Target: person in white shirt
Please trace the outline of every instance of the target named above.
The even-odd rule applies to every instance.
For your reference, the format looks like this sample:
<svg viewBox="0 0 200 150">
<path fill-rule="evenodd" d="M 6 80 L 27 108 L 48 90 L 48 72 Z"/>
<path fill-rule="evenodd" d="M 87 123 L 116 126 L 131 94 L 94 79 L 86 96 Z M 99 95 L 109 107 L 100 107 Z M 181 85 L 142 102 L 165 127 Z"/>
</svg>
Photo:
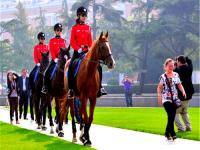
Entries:
<svg viewBox="0 0 200 150">
<path fill-rule="evenodd" d="M 183 96 L 186 97 L 186 94 L 184 89 L 181 83 L 178 73 L 174 72 L 174 60 L 169 58 L 165 61 L 164 65 L 165 73 L 161 75 L 157 90 L 158 98 L 158 104 L 160 104 L 162 103 L 164 107 L 168 117 L 168 120 L 166 128 L 165 133 L 166 138 L 169 140 L 173 139 L 174 141 L 176 138 L 176 134 L 174 130 L 174 123 L 176 112 L 176 110 L 178 106 L 178 100 L 180 101 L 178 98 L 178 93 L 177 88 L 181 91 Z"/>
</svg>

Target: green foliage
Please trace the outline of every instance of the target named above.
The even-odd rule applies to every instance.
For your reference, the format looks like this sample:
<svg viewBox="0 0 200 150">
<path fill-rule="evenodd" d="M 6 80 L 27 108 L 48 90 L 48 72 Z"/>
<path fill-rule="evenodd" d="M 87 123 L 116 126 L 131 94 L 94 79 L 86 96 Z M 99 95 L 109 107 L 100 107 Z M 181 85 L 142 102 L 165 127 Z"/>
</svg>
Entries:
<svg viewBox="0 0 200 150">
<path fill-rule="evenodd" d="M 25 10 L 21 2 L 19 2 L 17 6 L 17 10 L 18 10 L 16 14 L 16 18 L 9 21 L 5 23 L 1 23 L 1 26 L 5 32 L 9 32 L 11 35 L 13 39 L 13 42 L 7 42 L 7 44 L 2 44 L 6 46 L 6 47 L 2 46 L 1 48 L 4 49 L 4 54 L 0 56 L 4 59 L 0 59 L 4 62 L 6 69 L 10 69 L 14 70 L 19 71 L 24 67 L 28 68 L 28 69 L 32 68 L 32 61 L 30 64 L 30 60 L 32 60 L 32 54 L 33 40 L 32 42 L 31 36 L 28 29 L 30 27 L 29 26 L 25 12 Z"/>
<path fill-rule="evenodd" d="M 11 49 L 10 42 L 7 40 L 3 40 L 1 41 L 0 42 L 0 72 L 4 72 L 8 70 L 12 65 L 11 62 L 10 63 L 12 53 L 13 53 Z"/>
<path fill-rule="evenodd" d="M 45 34 L 45 40 L 48 45 L 48 42 L 54 35 L 53 27 L 52 26 L 48 26 L 46 23 L 46 19 L 44 10 L 41 8 L 40 9 L 40 15 L 36 18 L 36 22 L 37 20 L 39 24 L 35 29 L 34 31 L 33 29 L 34 44 L 38 43 L 37 36 L 38 33 L 40 32 L 44 32 Z"/>
<path fill-rule="evenodd" d="M 100 32 L 108 30 L 113 54 L 117 64 L 115 72 L 119 72 L 130 73 L 141 70 L 147 70 L 145 78 L 145 83 L 152 83 L 157 82 L 157 78 L 163 70 L 162 65 L 164 61 L 168 56 L 173 58 L 178 55 L 183 54 L 191 58 L 194 64 L 194 68 L 199 70 L 199 27 L 199 5 L 197 0 L 164 0 L 160 1 L 156 0 L 124 0 L 120 2 L 129 2 L 134 3 L 131 19 L 123 18 L 123 13 L 120 11 L 115 9 L 112 4 L 117 2 L 114 0 L 105 0 L 101 3 L 95 2 L 91 0 L 80 0 L 75 2 L 71 8 L 72 14 L 68 13 L 68 9 L 67 0 L 63 0 L 62 4 L 62 8 L 59 16 L 64 28 L 63 37 L 69 40 L 71 26 L 75 23 L 76 13 L 77 7 L 84 6 L 89 9 L 89 15 L 95 12 L 96 16 L 92 19 L 94 23 L 92 27 L 95 36 L 98 36 Z M 10 21 L 1 23 L 2 32 L 9 32 L 14 40 L 10 42 L 1 42 L 0 52 L 1 70 L 10 67 L 18 70 L 24 67 L 32 68 L 33 64 L 32 57 L 33 46 L 37 43 L 37 33 L 41 31 L 46 32 L 46 42 L 54 35 L 53 28 L 46 23 L 45 13 L 43 9 L 40 9 L 40 14 L 36 19 L 38 22 L 38 26 L 34 29 L 30 28 L 22 3 L 18 3 L 17 9 L 16 18 Z"/>
<path fill-rule="evenodd" d="M 113 78 L 112 78 L 108 80 L 107 84 L 110 85 L 119 85 L 119 81 L 117 79 Z"/>
</svg>

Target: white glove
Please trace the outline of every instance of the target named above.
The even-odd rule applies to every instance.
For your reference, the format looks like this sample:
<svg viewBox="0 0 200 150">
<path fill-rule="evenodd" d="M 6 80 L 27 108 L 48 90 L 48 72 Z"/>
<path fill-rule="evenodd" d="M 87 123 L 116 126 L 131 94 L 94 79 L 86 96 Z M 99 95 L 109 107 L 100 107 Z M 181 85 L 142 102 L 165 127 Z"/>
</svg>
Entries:
<svg viewBox="0 0 200 150">
<path fill-rule="evenodd" d="M 40 63 L 37 63 L 38 68 L 40 65 Z"/>
<path fill-rule="evenodd" d="M 55 58 L 54 61 L 56 64 L 58 62 L 58 58 Z"/>
<path fill-rule="evenodd" d="M 66 55 L 64 55 L 64 57 L 67 61 L 68 60 L 68 56 Z"/>
<path fill-rule="evenodd" d="M 79 50 L 78 48 L 78 53 L 81 53 L 82 52 L 82 48 L 80 48 Z"/>
</svg>

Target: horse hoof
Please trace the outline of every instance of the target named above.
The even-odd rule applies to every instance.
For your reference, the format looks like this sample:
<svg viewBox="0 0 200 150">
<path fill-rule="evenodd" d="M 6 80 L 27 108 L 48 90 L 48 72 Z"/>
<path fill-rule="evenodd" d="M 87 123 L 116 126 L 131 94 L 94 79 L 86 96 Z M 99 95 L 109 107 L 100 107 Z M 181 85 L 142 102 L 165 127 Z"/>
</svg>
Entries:
<svg viewBox="0 0 200 150">
<path fill-rule="evenodd" d="M 37 129 L 41 129 L 41 126 L 38 126 Z"/>
<path fill-rule="evenodd" d="M 42 129 L 44 131 L 46 131 L 47 127 L 43 126 Z"/>
<path fill-rule="evenodd" d="M 78 139 L 84 144 L 86 140 L 84 136 L 83 135 Z"/>
<path fill-rule="evenodd" d="M 78 141 L 76 140 L 78 139 L 74 138 L 73 137 L 72 142 L 76 143 Z"/>
<path fill-rule="evenodd" d="M 92 144 L 90 140 L 86 140 L 84 143 L 84 146 L 91 146 Z"/>
<path fill-rule="evenodd" d="M 58 134 L 59 137 L 64 137 L 64 134 L 61 130 Z"/>
<path fill-rule="evenodd" d="M 54 134 L 54 131 L 52 130 L 51 129 L 50 134 Z"/>
<path fill-rule="evenodd" d="M 59 131 L 57 127 L 56 129 L 56 133 L 60 132 Z"/>
<path fill-rule="evenodd" d="M 54 119 L 54 123 L 57 124 L 58 124 L 57 119 Z"/>
</svg>

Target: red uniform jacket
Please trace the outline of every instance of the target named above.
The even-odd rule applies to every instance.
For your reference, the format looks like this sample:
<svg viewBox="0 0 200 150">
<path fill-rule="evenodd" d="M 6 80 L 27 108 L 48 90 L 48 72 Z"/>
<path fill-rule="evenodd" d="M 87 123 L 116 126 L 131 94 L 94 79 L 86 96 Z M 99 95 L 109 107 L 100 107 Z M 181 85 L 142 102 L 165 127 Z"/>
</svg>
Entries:
<svg viewBox="0 0 200 150">
<path fill-rule="evenodd" d="M 35 64 L 36 64 L 40 63 L 41 59 L 42 58 L 41 53 L 47 53 L 49 50 L 48 45 L 44 44 L 38 44 L 34 47 L 34 51 L 33 55 Z"/>
<path fill-rule="evenodd" d="M 83 24 L 77 24 L 73 26 L 71 30 L 71 34 L 70 43 L 71 47 L 76 51 L 81 48 L 81 44 L 82 45 L 86 46 L 91 47 L 92 43 L 92 38 L 91 29 L 89 25 Z"/>
<path fill-rule="evenodd" d="M 56 57 L 57 59 L 60 49 L 61 48 L 66 48 L 66 40 L 62 38 L 56 37 L 55 37 L 51 39 L 49 43 L 50 52 L 53 60 L 55 60 Z"/>
</svg>

